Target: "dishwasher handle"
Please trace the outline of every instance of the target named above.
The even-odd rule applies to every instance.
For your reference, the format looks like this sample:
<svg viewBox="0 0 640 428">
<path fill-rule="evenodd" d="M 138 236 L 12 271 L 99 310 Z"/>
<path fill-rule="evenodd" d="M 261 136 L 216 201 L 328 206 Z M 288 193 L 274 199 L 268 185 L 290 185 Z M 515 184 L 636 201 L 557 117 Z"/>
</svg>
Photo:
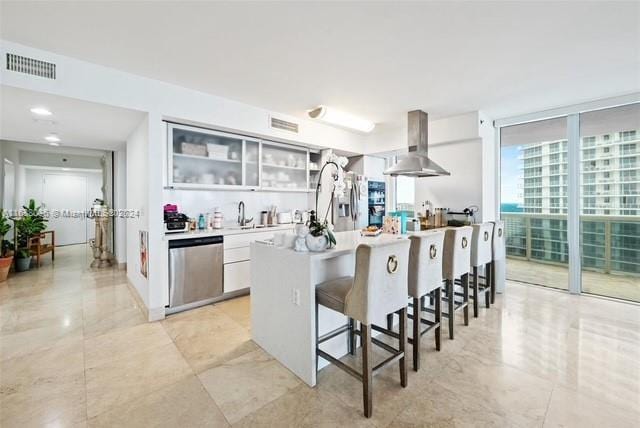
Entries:
<svg viewBox="0 0 640 428">
<path fill-rule="evenodd" d="M 223 244 L 223 236 L 210 236 L 208 237 L 192 238 L 172 240 L 169 241 L 169 249 L 191 247 L 208 245 Z"/>
</svg>

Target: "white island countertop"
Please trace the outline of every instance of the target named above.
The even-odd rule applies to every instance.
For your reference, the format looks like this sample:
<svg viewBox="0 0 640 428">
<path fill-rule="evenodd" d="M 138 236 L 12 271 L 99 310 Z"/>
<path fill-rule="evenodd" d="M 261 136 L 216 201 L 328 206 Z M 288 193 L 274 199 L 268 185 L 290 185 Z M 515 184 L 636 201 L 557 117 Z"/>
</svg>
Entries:
<svg viewBox="0 0 640 428">
<path fill-rule="evenodd" d="M 401 239 L 407 239 L 407 235 L 396 235 L 383 233 L 375 237 L 369 236 L 362 236 L 360 231 L 346 231 L 335 233 L 337 243 L 335 247 L 327 249 L 321 252 L 297 252 L 291 248 L 287 248 L 272 246 L 272 249 L 281 252 L 280 256 L 285 257 L 309 257 L 317 260 L 324 259 L 328 259 L 348 254 L 355 254 L 355 251 L 360 244 L 375 243 Z"/>
<path fill-rule="evenodd" d="M 324 281 L 354 274 L 356 249 L 360 244 L 385 242 L 391 240 L 408 239 L 406 235 L 382 234 L 376 237 L 361 236 L 359 231 L 336 233 L 337 246 L 322 252 L 297 252 L 292 249 L 273 246 L 258 242 L 251 243 L 251 293 L 252 339 L 267 352 L 311 386 L 315 385 L 316 379 L 315 366 L 315 285 Z M 323 307 L 319 307 L 319 329 L 321 335 L 346 323 L 346 317 Z M 338 358 L 346 353 L 346 337 L 340 336 L 323 343 L 322 348 Z M 321 359 L 320 368 L 326 363 Z"/>
</svg>

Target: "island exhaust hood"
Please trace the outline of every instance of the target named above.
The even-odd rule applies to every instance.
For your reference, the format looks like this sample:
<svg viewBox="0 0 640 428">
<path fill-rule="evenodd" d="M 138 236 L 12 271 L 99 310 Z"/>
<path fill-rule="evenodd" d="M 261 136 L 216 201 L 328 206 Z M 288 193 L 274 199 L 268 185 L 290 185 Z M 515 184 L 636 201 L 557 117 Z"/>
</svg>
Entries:
<svg viewBox="0 0 640 428">
<path fill-rule="evenodd" d="M 447 176 L 451 174 L 433 161 L 428 158 L 428 114 L 420 110 L 415 110 L 408 113 L 408 149 L 409 153 L 401 158 L 395 165 L 385 170 L 383 174 L 394 176 L 424 177 L 441 176 Z"/>
</svg>

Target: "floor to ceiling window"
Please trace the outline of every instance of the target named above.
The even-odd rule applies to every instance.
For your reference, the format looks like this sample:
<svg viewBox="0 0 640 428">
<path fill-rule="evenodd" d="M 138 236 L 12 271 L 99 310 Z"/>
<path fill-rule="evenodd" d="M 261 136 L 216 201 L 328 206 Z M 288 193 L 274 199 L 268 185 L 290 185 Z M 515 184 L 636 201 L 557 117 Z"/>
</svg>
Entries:
<svg viewBox="0 0 640 428">
<path fill-rule="evenodd" d="M 636 301 L 640 300 L 640 103 L 583 113 L 580 116 L 580 194 L 581 208 L 580 215 L 582 270 L 582 292 Z"/>
<path fill-rule="evenodd" d="M 640 300 L 640 104 L 571 114 L 567 116 L 500 127 L 501 173 L 501 217 L 506 222 L 508 259 L 507 274 L 509 279 L 635 301 Z M 569 120 L 579 125 L 579 132 L 572 133 L 567 124 Z M 570 229 L 578 236 L 572 242 Z"/>
<path fill-rule="evenodd" d="M 504 221 L 507 234 L 507 253 L 510 258 L 507 265 L 509 279 L 557 288 L 568 289 L 567 196 L 567 131 L 566 118 L 557 118 L 510 126 L 501 128 L 501 216 Z"/>
</svg>

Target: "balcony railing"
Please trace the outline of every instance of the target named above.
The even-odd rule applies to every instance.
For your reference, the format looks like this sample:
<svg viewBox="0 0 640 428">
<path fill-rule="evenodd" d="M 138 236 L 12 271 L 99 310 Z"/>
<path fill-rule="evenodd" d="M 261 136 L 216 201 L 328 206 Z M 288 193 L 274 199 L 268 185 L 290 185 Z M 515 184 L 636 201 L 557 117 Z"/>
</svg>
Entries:
<svg viewBox="0 0 640 428">
<path fill-rule="evenodd" d="M 580 215 L 581 256 L 583 269 L 607 273 L 619 273 L 636 276 L 640 276 L 640 216 L 618 216 Z M 567 215 L 520 213 L 504 213 L 500 215 L 505 222 L 507 253 L 509 257 L 538 262 L 566 266 L 568 262 Z"/>
</svg>

